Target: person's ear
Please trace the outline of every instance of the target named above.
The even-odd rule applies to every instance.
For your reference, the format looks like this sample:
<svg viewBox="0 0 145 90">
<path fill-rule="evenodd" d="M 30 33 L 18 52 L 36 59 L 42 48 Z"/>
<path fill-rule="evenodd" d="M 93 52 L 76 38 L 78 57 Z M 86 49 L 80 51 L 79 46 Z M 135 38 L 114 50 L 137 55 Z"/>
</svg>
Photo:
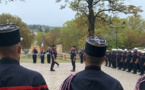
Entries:
<svg viewBox="0 0 145 90">
<path fill-rule="evenodd" d="M 23 46 L 19 45 L 18 50 L 18 54 L 21 54 L 21 51 L 22 47 Z"/>
<path fill-rule="evenodd" d="M 85 63 L 86 60 L 86 56 L 87 55 L 83 54 L 83 59 Z"/>
</svg>

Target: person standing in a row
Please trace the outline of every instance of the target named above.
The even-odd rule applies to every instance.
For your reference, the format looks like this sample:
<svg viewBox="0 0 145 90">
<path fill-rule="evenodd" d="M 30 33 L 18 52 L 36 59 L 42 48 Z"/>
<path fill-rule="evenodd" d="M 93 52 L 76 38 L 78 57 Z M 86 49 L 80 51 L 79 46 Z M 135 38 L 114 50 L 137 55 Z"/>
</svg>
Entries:
<svg viewBox="0 0 145 90">
<path fill-rule="evenodd" d="M 81 49 L 79 56 L 80 54 L 81 64 L 83 63 L 83 59 L 84 49 L 82 47 L 82 51 Z"/>
<path fill-rule="evenodd" d="M 41 54 L 41 63 L 44 64 L 45 56 L 46 52 L 45 54 L 45 50 L 42 50 L 40 54 Z"/>
<path fill-rule="evenodd" d="M 71 60 L 73 68 L 73 69 L 70 71 L 75 72 L 75 68 L 76 68 L 75 64 L 76 58 L 76 46 L 72 46 L 71 51 Z"/>
<path fill-rule="evenodd" d="M 123 55 L 123 71 L 126 71 L 127 67 L 127 49 L 125 49 Z"/>
<path fill-rule="evenodd" d="M 126 72 L 131 72 L 132 66 L 132 56 L 131 49 L 129 49 L 129 52 L 127 54 L 127 63 L 128 71 Z"/>
<path fill-rule="evenodd" d="M 108 55 L 109 66 L 110 68 L 112 63 L 111 59 L 111 56 L 112 54 L 110 49 Z"/>
<path fill-rule="evenodd" d="M 55 45 L 51 46 L 53 47 L 52 50 L 52 62 L 51 66 L 50 71 L 56 71 L 53 69 L 55 64 L 57 64 L 59 67 L 59 65 L 56 61 L 57 55 L 56 46 Z"/>
<path fill-rule="evenodd" d="M 35 46 L 32 53 L 33 59 L 33 63 L 36 63 L 37 61 L 37 56 L 38 52 Z"/>
<path fill-rule="evenodd" d="M 142 54 L 139 59 L 140 71 L 140 75 L 144 75 L 145 67 L 145 51 L 143 51 Z"/>
<path fill-rule="evenodd" d="M 111 57 L 112 63 L 112 67 L 115 68 L 116 68 L 116 48 L 115 51 L 114 49 Z"/>
<path fill-rule="evenodd" d="M 51 52 L 50 47 L 48 47 L 47 54 L 47 61 L 50 65 L 51 61 Z"/>
<path fill-rule="evenodd" d="M 106 65 L 104 66 L 108 66 L 108 58 L 109 54 L 107 49 L 106 54 L 106 58 L 105 62 L 106 60 Z"/>
</svg>

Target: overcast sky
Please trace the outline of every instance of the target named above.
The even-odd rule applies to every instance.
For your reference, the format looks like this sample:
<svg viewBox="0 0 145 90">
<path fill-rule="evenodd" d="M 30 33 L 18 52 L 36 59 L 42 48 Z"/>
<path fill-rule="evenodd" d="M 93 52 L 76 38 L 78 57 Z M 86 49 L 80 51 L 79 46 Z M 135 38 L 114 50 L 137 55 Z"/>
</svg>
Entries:
<svg viewBox="0 0 145 90">
<path fill-rule="evenodd" d="M 26 2 L 22 2 L 16 1 L 18 2 L 9 3 L 6 5 L 5 3 L 1 3 L 0 6 L 0 14 L 5 13 L 10 13 L 10 14 L 19 16 L 25 23 L 30 24 L 37 24 L 53 26 L 62 26 L 65 22 L 74 18 L 75 16 L 75 11 L 74 13 L 71 9 L 67 8 L 63 10 L 60 10 L 60 4 L 59 4 L 55 2 L 57 0 L 26 0 Z M 129 0 L 124 3 L 128 4 L 132 4 L 138 6 L 142 6 L 142 9 L 145 11 L 145 0 Z M 128 17 L 126 15 L 122 14 L 118 15 L 122 18 Z M 142 16 L 145 20 L 145 12 L 143 12 L 144 13 L 141 13 Z"/>
</svg>

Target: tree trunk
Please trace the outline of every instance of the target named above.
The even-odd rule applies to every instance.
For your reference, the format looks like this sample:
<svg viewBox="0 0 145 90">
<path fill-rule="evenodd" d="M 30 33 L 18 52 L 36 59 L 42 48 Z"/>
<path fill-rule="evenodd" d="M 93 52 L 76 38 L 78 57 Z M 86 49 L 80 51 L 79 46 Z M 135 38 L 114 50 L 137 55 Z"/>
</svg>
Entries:
<svg viewBox="0 0 145 90">
<path fill-rule="evenodd" d="M 89 36 L 94 36 L 94 29 L 95 25 L 94 22 L 95 24 L 95 19 L 93 7 L 93 0 L 88 0 L 88 2 L 89 14 L 88 18 L 89 22 L 89 26 L 88 33 L 89 31 Z"/>
</svg>

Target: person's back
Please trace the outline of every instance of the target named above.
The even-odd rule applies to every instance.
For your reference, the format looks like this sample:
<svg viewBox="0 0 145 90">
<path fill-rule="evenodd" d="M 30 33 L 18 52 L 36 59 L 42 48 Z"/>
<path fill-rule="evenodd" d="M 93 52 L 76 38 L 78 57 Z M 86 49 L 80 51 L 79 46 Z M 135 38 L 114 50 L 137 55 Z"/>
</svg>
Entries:
<svg viewBox="0 0 145 90">
<path fill-rule="evenodd" d="M 62 84 L 60 88 L 60 90 L 123 90 L 122 86 L 121 86 L 120 82 L 108 75 L 102 71 L 101 70 L 101 66 L 104 61 L 105 61 L 105 57 L 106 49 L 108 44 L 106 40 L 102 38 L 98 37 L 97 37 L 92 36 L 88 37 L 86 41 L 85 52 L 83 57 L 85 64 L 86 69 L 74 75 L 70 75 Z"/>
<path fill-rule="evenodd" d="M 48 90 L 48 88 L 45 81 L 40 73 L 33 71 L 27 69 L 21 66 L 20 67 L 19 61 L 20 53 L 21 53 L 20 36 L 19 31 L 19 27 L 15 25 L 0 25 L 0 90 Z"/>
<path fill-rule="evenodd" d="M 72 88 L 69 90 L 123 90 L 121 84 L 115 79 L 108 75 L 102 71 L 101 71 L 100 67 L 94 66 L 89 66 L 87 67 L 86 67 L 84 71 L 77 73 L 73 78 L 71 82 L 70 88 Z"/>
<path fill-rule="evenodd" d="M 27 90 L 31 89 L 30 90 L 36 89 L 34 90 L 48 90 L 47 87 L 47 86 L 42 76 L 40 76 L 42 75 L 34 71 L 29 70 L 21 66 L 20 66 L 19 62 L 11 58 L 4 58 L 0 60 L 0 89 L 3 88 L 5 90 L 11 90 L 9 89 L 14 88 L 14 90 L 29 89 Z"/>
</svg>

